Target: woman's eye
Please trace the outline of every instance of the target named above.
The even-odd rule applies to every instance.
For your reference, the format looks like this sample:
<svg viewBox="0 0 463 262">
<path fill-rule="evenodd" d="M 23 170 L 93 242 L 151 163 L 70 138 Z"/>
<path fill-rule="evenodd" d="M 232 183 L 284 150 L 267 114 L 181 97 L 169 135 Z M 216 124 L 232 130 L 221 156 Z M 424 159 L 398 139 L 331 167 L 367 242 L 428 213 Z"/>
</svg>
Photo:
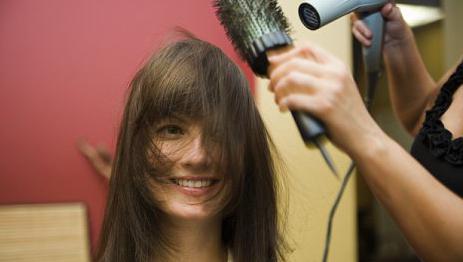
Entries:
<svg viewBox="0 0 463 262">
<path fill-rule="evenodd" d="M 176 125 L 165 125 L 167 126 L 160 127 L 157 131 L 157 133 L 161 138 L 172 139 L 178 138 L 185 134 L 182 128 Z"/>
</svg>

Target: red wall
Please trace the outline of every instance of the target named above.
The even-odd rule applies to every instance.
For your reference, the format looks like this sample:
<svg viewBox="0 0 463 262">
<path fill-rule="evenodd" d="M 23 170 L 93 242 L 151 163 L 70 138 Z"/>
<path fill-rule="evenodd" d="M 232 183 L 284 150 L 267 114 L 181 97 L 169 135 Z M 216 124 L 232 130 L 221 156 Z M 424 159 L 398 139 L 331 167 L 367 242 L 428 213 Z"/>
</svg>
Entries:
<svg viewBox="0 0 463 262">
<path fill-rule="evenodd" d="M 237 57 L 215 17 L 210 0 L 76 0 L 72 1 L 52 0 L 41 1 L 33 0 L 1 0 L 0 5 L 0 204 L 72 202 L 85 202 L 88 208 L 91 241 L 94 248 L 98 238 L 107 192 L 107 182 L 95 173 L 75 147 L 76 139 L 86 137 L 90 142 L 107 144 L 113 151 L 127 86 L 131 78 L 142 63 L 175 26 L 180 26 L 192 32 L 197 36 L 221 47 L 237 62 Z M 252 79 L 249 69 L 245 68 L 248 79 Z"/>
</svg>

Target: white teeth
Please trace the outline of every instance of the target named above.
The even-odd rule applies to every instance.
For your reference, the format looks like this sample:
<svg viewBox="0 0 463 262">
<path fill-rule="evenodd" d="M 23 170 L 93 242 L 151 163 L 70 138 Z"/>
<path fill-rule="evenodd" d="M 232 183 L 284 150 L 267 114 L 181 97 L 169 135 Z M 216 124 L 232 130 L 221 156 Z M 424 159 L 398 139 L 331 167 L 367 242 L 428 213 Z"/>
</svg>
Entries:
<svg viewBox="0 0 463 262">
<path fill-rule="evenodd" d="M 184 187 L 198 188 L 211 186 L 210 185 L 214 182 L 211 180 L 194 180 L 180 179 L 176 179 L 176 184 L 177 184 Z"/>
</svg>

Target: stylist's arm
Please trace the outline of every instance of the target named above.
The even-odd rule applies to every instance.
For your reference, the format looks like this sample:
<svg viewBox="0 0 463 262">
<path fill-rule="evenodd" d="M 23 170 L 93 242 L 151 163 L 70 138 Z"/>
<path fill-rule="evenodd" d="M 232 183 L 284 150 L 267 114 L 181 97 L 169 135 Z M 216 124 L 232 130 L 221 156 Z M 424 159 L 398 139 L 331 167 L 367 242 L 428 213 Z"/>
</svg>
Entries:
<svg viewBox="0 0 463 262">
<path fill-rule="evenodd" d="M 310 43 L 305 43 L 288 52 L 270 57 L 271 71 L 269 88 L 275 95 L 275 101 L 282 111 L 288 110 L 298 110 L 307 112 L 320 119 L 327 127 L 330 138 L 334 144 L 349 155 L 355 162 L 358 169 L 375 195 L 394 218 L 418 256 L 427 261 L 463 261 L 463 200 L 449 190 L 435 179 L 412 157 L 405 150 L 386 135 L 374 121 L 364 106 L 356 85 L 346 65 L 336 57 L 321 48 Z"/>
</svg>

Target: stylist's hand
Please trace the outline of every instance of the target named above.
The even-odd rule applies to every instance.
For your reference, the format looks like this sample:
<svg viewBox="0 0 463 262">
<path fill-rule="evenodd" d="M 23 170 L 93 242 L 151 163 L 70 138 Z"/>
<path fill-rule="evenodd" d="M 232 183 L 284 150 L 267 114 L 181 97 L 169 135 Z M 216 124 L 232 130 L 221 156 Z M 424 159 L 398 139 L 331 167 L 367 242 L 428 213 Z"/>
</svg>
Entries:
<svg viewBox="0 0 463 262">
<path fill-rule="evenodd" d="M 396 5 L 392 3 L 388 3 L 381 9 L 381 13 L 385 20 L 384 43 L 383 50 L 387 51 L 396 47 L 400 47 L 400 46 L 413 38 L 413 34 L 411 30 L 403 18 L 400 9 Z M 352 32 L 354 36 L 362 45 L 367 47 L 371 45 L 371 41 L 373 34 L 371 30 L 359 19 L 357 14 L 351 14 L 352 26 Z"/>
<path fill-rule="evenodd" d="M 270 80 L 269 89 L 274 93 L 276 102 L 282 111 L 289 110 L 305 111 L 318 118 L 327 126 L 329 136 L 333 143 L 347 153 L 350 154 L 362 149 L 369 142 L 362 136 L 375 136 L 382 133 L 366 109 L 349 70 L 342 61 L 323 49 L 310 43 L 304 43 L 287 52 L 269 56 L 270 68 Z"/>
<path fill-rule="evenodd" d="M 112 169 L 112 155 L 106 147 L 100 145 L 100 146 L 95 147 L 89 143 L 84 139 L 79 139 L 77 142 L 77 147 L 82 155 L 86 158 L 97 173 L 108 179 L 110 178 Z"/>
</svg>

